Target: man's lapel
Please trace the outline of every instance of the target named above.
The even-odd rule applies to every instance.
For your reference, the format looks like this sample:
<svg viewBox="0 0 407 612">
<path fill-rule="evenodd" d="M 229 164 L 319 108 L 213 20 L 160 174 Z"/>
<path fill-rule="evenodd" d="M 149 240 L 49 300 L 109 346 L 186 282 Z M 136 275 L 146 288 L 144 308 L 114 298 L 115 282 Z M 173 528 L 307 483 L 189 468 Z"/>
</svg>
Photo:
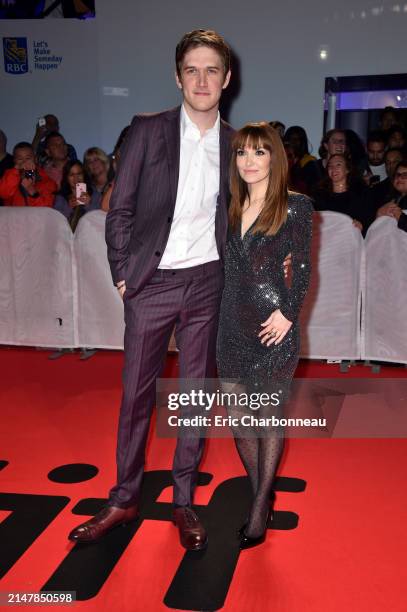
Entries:
<svg viewBox="0 0 407 612">
<path fill-rule="evenodd" d="M 167 157 L 169 169 L 171 200 L 175 206 L 178 185 L 180 152 L 180 113 L 181 107 L 178 107 L 167 112 L 165 117 L 164 128 L 165 137 L 167 152 Z"/>
</svg>

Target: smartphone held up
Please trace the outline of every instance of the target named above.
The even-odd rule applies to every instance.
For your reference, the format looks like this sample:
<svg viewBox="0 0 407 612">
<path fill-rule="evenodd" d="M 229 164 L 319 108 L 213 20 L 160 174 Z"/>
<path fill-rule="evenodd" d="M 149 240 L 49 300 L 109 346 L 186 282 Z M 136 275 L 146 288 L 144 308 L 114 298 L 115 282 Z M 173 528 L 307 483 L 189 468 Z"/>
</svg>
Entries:
<svg viewBox="0 0 407 612">
<path fill-rule="evenodd" d="M 75 193 L 78 205 L 84 205 L 84 203 L 80 199 L 82 195 L 87 193 L 87 188 L 85 183 L 81 182 L 80 182 L 76 184 L 75 188 L 76 192 Z"/>
</svg>

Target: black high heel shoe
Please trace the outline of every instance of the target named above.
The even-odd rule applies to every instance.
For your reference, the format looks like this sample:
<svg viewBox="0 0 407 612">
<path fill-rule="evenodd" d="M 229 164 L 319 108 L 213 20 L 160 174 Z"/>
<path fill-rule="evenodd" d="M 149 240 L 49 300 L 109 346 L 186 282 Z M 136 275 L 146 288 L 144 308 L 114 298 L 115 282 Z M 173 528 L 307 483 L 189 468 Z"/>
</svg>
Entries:
<svg viewBox="0 0 407 612">
<path fill-rule="evenodd" d="M 267 517 L 265 529 L 261 535 L 257 537 L 251 537 L 247 535 L 243 528 L 241 534 L 239 546 L 240 550 L 242 550 L 254 547 L 264 542 L 266 538 L 267 528 L 267 523 L 273 519 L 273 511 L 270 507 Z"/>
<path fill-rule="evenodd" d="M 266 537 L 268 523 L 273 521 L 274 517 L 274 507 L 275 495 L 274 490 L 270 497 L 270 505 L 263 534 L 257 537 L 251 537 L 246 535 L 245 530 L 248 524 L 248 520 L 238 531 L 240 542 L 239 547 L 241 550 L 254 547 L 264 542 Z"/>
</svg>

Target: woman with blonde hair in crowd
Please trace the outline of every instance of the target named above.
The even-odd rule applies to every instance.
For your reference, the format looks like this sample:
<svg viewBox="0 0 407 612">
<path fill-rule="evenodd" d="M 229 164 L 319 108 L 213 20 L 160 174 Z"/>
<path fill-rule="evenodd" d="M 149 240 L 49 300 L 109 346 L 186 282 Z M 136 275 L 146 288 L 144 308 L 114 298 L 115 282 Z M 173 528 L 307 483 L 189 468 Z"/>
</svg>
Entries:
<svg viewBox="0 0 407 612">
<path fill-rule="evenodd" d="M 92 188 L 101 194 L 103 194 L 109 185 L 110 179 L 110 161 L 106 153 L 100 147 L 92 147 L 87 149 L 84 155 L 84 166 L 86 174 L 90 177 Z"/>
</svg>

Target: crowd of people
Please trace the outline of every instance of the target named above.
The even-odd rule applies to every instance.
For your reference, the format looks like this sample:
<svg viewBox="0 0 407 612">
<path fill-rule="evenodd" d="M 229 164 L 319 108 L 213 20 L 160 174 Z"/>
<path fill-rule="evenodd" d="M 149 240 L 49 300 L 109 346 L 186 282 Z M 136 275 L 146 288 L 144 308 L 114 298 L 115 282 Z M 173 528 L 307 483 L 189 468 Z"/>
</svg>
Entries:
<svg viewBox="0 0 407 612">
<path fill-rule="evenodd" d="M 277 123 L 284 142 L 290 167 L 290 186 L 295 191 L 306 194 L 313 198 L 315 209 L 321 211 L 328 210 L 342 213 L 351 217 L 355 226 L 365 235 L 369 227 L 377 217 L 385 215 L 395 218 L 400 229 L 407 231 L 407 215 L 402 213 L 407 211 L 407 136 L 396 109 L 389 107 L 382 110 L 379 127 L 367 134 L 366 146 L 353 130 L 333 129 L 328 131 L 322 139 L 319 151 L 319 160 L 310 154 L 305 130 L 299 126 L 293 126 L 284 131 L 284 126 L 279 122 L 272 122 L 275 128 Z"/>
<path fill-rule="evenodd" d="M 381 114 L 379 126 L 367 135 L 366 145 L 352 129 L 330 129 L 321 140 L 318 159 L 310 153 L 307 133 L 302 126 L 292 126 L 287 129 L 281 121 L 271 121 L 270 125 L 276 129 L 283 142 L 289 166 L 290 187 L 293 191 L 308 195 L 313 199 L 315 209 L 321 211 L 328 210 L 342 213 L 351 217 L 355 226 L 365 235 L 369 227 L 378 216 L 389 216 L 395 218 L 400 229 L 407 231 L 407 204 L 407 135 L 396 108 L 386 107 Z M 74 146 L 66 141 L 60 130 L 58 117 L 48 113 L 37 125 L 32 142 L 20 142 L 15 145 L 11 155 L 7 150 L 7 137 L 0 129 L 0 206 L 49 206 L 63 214 L 74 231 L 81 216 L 90 210 L 102 209 L 107 213 L 122 143 L 128 130 L 128 125 L 122 131 L 112 153 L 108 155 L 98 147 L 91 147 L 86 150 L 83 161 L 78 160 Z"/>
<path fill-rule="evenodd" d="M 58 118 L 52 114 L 48 114 L 38 122 L 32 142 L 24 141 L 18 143 L 14 146 L 12 155 L 7 150 L 7 139 L 4 131 L 0 130 L 0 205 L 9 206 L 44 206 L 51 207 L 63 214 L 74 231 L 81 216 L 91 210 L 103 209 L 107 212 L 110 194 L 118 157 L 118 148 L 123 140 L 122 135 L 112 154 L 108 156 L 100 147 L 91 147 L 86 150 L 82 162 L 78 158 L 74 146 L 66 141 L 60 130 Z"/>
</svg>

